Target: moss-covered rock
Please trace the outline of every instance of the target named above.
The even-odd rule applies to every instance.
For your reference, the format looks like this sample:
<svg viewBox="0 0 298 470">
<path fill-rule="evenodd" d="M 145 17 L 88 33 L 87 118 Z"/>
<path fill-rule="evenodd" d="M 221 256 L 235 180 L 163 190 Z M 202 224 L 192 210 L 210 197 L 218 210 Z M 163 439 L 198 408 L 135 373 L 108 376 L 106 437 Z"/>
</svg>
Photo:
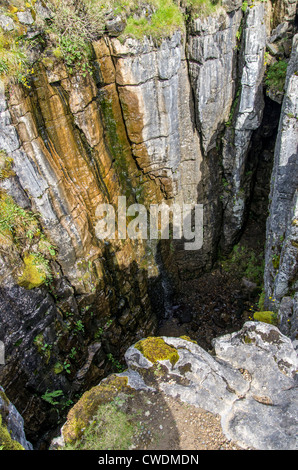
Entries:
<svg viewBox="0 0 298 470">
<path fill-rule="evenodd" d="M 70 411 L 67 417 L 67 421 L 63 427 L 62 432 L 65 443 L 72 443 L 81 437 L 93 416 L 95 415 L 100 405 L 111 402 L 118 394 L 120 392 L 132 393 L 132 389 L 128 385 L 128 381 L 127 377 L 120 377 L 115 375 L 111 375 L 99 385 L 84 393 L 80 399 Z"/>
<path fill-rule="evenodd" d="M 198 344 L 197 341 L 193 340 L 188 336 L 186 335 L 182 335 L 184 336 L 180 336 L 180 338 L 193 343 Z"/>
<path fill-rule="evenodd" d="M 15 175 L 14 171 L 12 169 L 13 159 L 8 157 L 6 154 L 6 152 L 2 150 L 0 150 L 0 181 Z"/>
<path fill-rule="evenodd" d="M 179 357 L 177 350 L 173 347 L 167 344 L 162 338 L 158 337 L 149 337 L 143 340 L 142 340 L 135 344 L 135 348 L 139 350 L 150 362 L 154 363 L 160 360 L 169 360 L 173 366 L 178 361 Z"/>
<path fill-rule="evenodd" d="M 2 422 L 2 417 L 0 413 L 0 449 L 3 450 L 24 450 L 23 446 L 18 442 L 12 439 L 8 430 Z"/>
<path fill-rule="evenodd" d="M 9 406 L 10 402 L 4 391 L 0 389 L 0 397 L 7 406 Z"/>
<path fill-rule="evenodd" d="M 0 450 L 31 450 L 32 446 L 30 442 L 27 441 L 24 429 L 24 421 L 22 417 L 7 396 L 3 388 L 0 385 Z"/>
<path fill-rule="evenodd" d="M 42 285 L 46 281 L 47 277 L 47 270 L 45 266 L 44 266 L 42 262 L 38 261 L 37 257 L 33 254 L 26 254 L 24 257 L 24 269 L 22 274 L 18 280 L 18 284 L 26 289 L 30 289 L 38 287 Z"/>
<path fill-rule="evenodd" d="M 261 311 L 259 312 L 255 312 L 254 315 L 254 320 L 270 324 L 275 325 L 279 324 L 278 323 L 277 315 L 275 312 L 269 311 Z"/>
<path fill-rule="evenodd" d="M 63 366 L 60 362 L 56 362 L 54 366 L 54 370 L 53 368 L 55 374 L 60 374 L 64 370 Z"/>
</svg>

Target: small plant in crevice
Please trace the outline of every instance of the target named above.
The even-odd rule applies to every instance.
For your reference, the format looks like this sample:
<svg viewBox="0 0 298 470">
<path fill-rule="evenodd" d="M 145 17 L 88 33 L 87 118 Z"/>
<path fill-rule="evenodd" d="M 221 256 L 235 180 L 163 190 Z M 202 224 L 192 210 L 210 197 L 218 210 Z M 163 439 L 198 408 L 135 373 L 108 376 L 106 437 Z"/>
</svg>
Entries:
<svg viewBox="0 0 298 470">
<path fill-rule="evenodd" d="M 70 374 L 71 372 L 71 365 L 68 360 L 65 360 L 63 364 L 63 367 L 66 373 Z"/>
<path fill-rule="evenodd" d="M 82 333 L 86 330 L 85 329 L 83 322 L 81 320 L 77 320 L 75 323 L 74 328 L 74 334 L 76 334 L 80 332 Z"/>
<path fill-rule="evenodd" d="M 259 311 L 263 311 L 264 310 L 265 298 L 265 293 L 264 288 L 263 288 L 259 297 L 257 306 Z"/>
<path fill-rule="evenodd" d="M 69 353 L 69 358 L 71 359 L 75 359 L 76 355 L 77 355 L 77 351 L 75 347 L 74 346 L 71 350 L 70 355 Z"/>
<path fill-rule="evenodd" d="M 89 73 L 92 74 L 92 68 L 90 63 L 92 56 L 92 52 L 91 45 L 85 42 L 82 38 L 77 38 L 75 42 L 72 38 L 67 36 L 61 38 L 60 43 L 61 52 L 64 59 L 66 65 L 70 73 L 78 69 L 82 71 L 83 76 L 85 76 Z"/>
<path fill-rule="evenodd" d="M 37 348 L 38 351 L 41 356 L 43 356 L 47 364 L 49 362 L 51 355 L 52 345 L 45 342 L 42 332 L 34 338 L 34 344 Z"/>
<path fill-rule="evenodd" d="M 107 356 L 107 358 L 111 363 L 114 369 L 118 371 L 116 372 L 122 372 L 124 370 L 124 366 L 122 366 L 120 362 L 116 359 L 115 358 L 112 353 L 108 353 Z"/>
<path fill-rule="evenodd" d="M 266 73 L 265 84 L 268 89 L 273 92 L 278 92 L 282 93 L 284 90 L 287 68 L 288 63 L 284 60 L 280 60 L 276 62 L 271 64 L 268 68 Z"/>
<path fill-rule="evenodd" d="M 60 401 L 57 401 L 56 398 L 64 396 L 63 395 L 63 391 L 61 390 L 55 390 L 51 392 L 48 389 L 41 398 L 45 401 L 53 406 L 60 404 Z"/>
<path fill-rule="evenodd" d="M 230 111 L 228 121 L 225 123 L 226 127 L 231 127 L 236 110 L 237 106 L 238 106 L 241 92 L 241 84 L 238 88 L 233 101 Z"/>
<path fill-rule="evenodd" d="M 272 264 L 275 270 L 278 270 L 279 269 L 280 261 L 280 255 L 276 253 L 272 255 Z"/>
<path fill-rule="evenodd" d="M 248 1 L 244 0 L 246 1 L 243 1 L 241 8 L 241 10 L 245 13 L 248 7 Z"/>
<path fill-rule="evenodd" d="M 245 247 L 246 246 L 235 245 L 230 255 L 226 258 L 221 261 L 221 266 L 223 270 L 228 273 L 233 273 L 236 277 L 240 279 L 243 277 L 245 277 L 252 282 L 256 283 L 257 286 L 262 286 L 263 282 L 264 266 L 264 258 L 262 252 L 261 254 L 257 253 L 252 249 Z"/>
</svg>

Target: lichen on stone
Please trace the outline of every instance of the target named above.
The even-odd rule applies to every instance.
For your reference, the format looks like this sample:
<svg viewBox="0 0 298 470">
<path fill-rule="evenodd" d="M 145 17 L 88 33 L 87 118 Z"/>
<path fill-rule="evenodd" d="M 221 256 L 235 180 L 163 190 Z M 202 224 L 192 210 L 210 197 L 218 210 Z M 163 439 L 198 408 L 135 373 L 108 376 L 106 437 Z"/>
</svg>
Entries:
<svg viewBox="0 0 298 470">
<path fill-rule="evenodd" d="M 197 341 L 193 340 L 188 336 L 186 335 L 180 336 L 181 339 L 197 344 L 198 344 Z"/>
<path fill-rule="evenodd" d="M 143 340 L 142 340 L 135 344 L 135 348 L 139 350 L 150 362 L 154 363 L 161 360 L 169 360 L 172 365 L 173 365 L 179 360 L 179 356 L 177 350 L 173 347 L 167 344 L 162 338 L 158 337 L 149 337 Z"/>
</svg>

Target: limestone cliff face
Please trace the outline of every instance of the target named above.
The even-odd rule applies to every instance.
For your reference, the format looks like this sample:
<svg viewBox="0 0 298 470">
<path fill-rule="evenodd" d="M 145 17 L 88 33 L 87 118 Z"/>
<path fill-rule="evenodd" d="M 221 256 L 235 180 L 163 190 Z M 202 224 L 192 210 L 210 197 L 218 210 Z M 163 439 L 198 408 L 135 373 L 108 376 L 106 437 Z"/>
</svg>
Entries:
<svg viewBox="0 0 298 470">
<path fill-rule="evenodd" d="M 297 34 L 293 40 L 292 52 L 288 67 L 286 83 L 286 89 L 275 150 L 274 165 L 272 175 L 270 199 L 270 214 L 267 221 L 267 239 L 266 248 L 265 281 L 266 303 L 268 308 L 279 311 L 282 331 L 291 336 L 293 340 L 297 339 L 297 292 L 298 246 L 297 242 L 298 230 L 297 213 L 298 215 L 297 196 L 298 181 L 297 176 L 297 138 L 298 134 L 297 115 L 298 78 L 297 77 L 298 39 Z"/>
<path fill-rule="evenodd" d="M 271 32 L 268 17 L 273 16 L 277 27 L 279 23 L 277 9 L 263 3 L 251 4 L 244 12 L 239 1 L 226 1 L 211 16 L 189 20 L 186 33 L 179 30 L 158 44 L 147 37 L 142 41 L 130 38 L 123 41 L 113 35 L 106 34 L 93 43 L 92 75 L 80 72 L 71 73 L 62 61 L 51 55 L 36 63 L 31 90 L 18 85 L 0 89 L 1 200 L 10 224 L 1 232 L 0 269 L 0 339 L 5 342 L 6 364 L 0 368 L 0 382 L 25 419 L 30 439 L 38 430 L 44 432 L 57 420 L 56 411 L 42 398 L 47 391 L 62 390 L 66 403 L 107 374 L 117 363 L 131 343 L 154 332 L 163 306 L 161 275 L 165 267 L 178 289 L 180 280 L 199 275 L 212 267 L 220 248 L 229 251 L 238 239 L 245 224 L 252 191 L 256 162 L 249 166 L 255 134 L 262 124 L 264 112 L 264 56 Z M 294 142 L 295 112 L 295 51 L 289 66 L 286 92 L 275 157 L 271 215 L 268 222 L 267 271 L 265 285 L 267 298 L 273 296 L 280 300 L 294 288 L 295 266 L 291 261 L 295 255 L 295 219 L 291 219 L 295 201 Z M 184 251 L 182 242 L 167 243 L 118 240 L 100 241 L 96 236 L 97 208 L 100 203 L 117 204 L 117 196 L 127 196 L 127 204 L 168 202 L 204 204 L 204 241 L 202 249 L 192 252 Z M 283 1 L 289 15 L 286 26 L 270 38 L 273 42 L 293 33 L 293 3 Z M 279 273 L 275 280 L 270 257 L 279 236 L 284 236 Z M 285 178 L 289 188 L 284 199 L 282 193 Z M 22 219 L 22 225 L 15 224 L 15 216 Z"/>
<path fill-rule="evenodd" d="M 237 33 L 243 20 L 243 12 L 239 9 L 228 13 L 222 9 L 213 16 L 205 18 L 199 18 L 193 21 L 191 32 L 188 43 L 188 50 L 190 75 L 195 98 L 196 124 L 202 136 L 202 143 L 205 154 L 212 148 L 216 146 L 216 138 L 228 120 L 236 89 L 237 69 Z"/>
<path fill-rule="evenodd" d="M 123 120 L 114 78 L 116 74 L 105 57 L 106 48 L 104 43 L 94 45 L 95 51 L 101 51 L 94 61 L 94 67 L 106 60 L 107 64 L 94 79 L 80 75 L 70 77 L 62 64 L 53 64 L 48 68 L 41 66 L 34 80 L 34 91 L 29 93 L 16 86 L 11 88 L 9 98 L 1 93 L 1 148 L 13 161 L 14 176 L 3 180 L 3 188 L 23 210 L 40 214 L 42 232 L 57 254 L 48 260 L 51 267 L 51 288 L 36 285 L 29 290 L 20 284 L 19 279 L 24 277 L 26 254 L 40 254 L 40 238 L 26 233 L 23 242 L 16 245 L 10 240 L 3 239 L 1 255 L 1 313 L 3 320 L 1 326 L 1 337 L 5 338 L 6 352 L 6 364 L 0 380 L 6 387 L 12 374 L 18 377 L 8 392 L 14 395 L 18 389 L 16 404 L 30 402 L 31 390 L 36 390 L 40 396 L 48 389 L 62 389 L 65 394 L 79 390 L 96 376 L 104 374 L 114 361 L 107 361 L 107 353 L 111 359 L 118 357 L 122 347 L 130 343 L 137 333 L 141 337 L 154 330 L 157 308 L 151 311 L 150 291 L 159 274 L 150 250 L 138 242 L 116 240 L 105 243 L 95 238 L 96 208 L 100 202 L 117 203 L 117 195 L 127 195 L 127 202 L 160 201 L 160 188 L 139 170 L 132 156 Z M 28 407 L 24 415 L 33 431 L 45 420 L 45 405 L 40 398 L 35 398 L 32 411 Z M 36 406 L 40 406 L 40 413 L 36 415 Z M 75 353 L 72 361 L 68 354 Z"/>
<path fill-rule="evenodd" d="M 239 69 L 241 70 L 234 102 L 235 108 L 234 114 L 231 118 L 233 126 L 226 129 L 223 141 L 223 164 L 225 177 L 228 183 L 229 193 L 226 198 L 226 203 L 223 228 L 225 244 L 232 246 L 243 224 L 247 199 L 250 193 L 249 181 L 245 181 L 245 174 L 248 151 L 250 147 L 252 134 L 261 124 L 264 106 L 263 89 L 262 83 L 264 74 L 264 57 L 266 45 L 265 12 L 264 4 L 258 4 L 253 9 L 249 8 L 244 19 L 242 35 L 242 43 L 239 60 Z"/>
<path fill-rule="evenodd" d="M 118 39 L 109 40 L 111 53 L 115 64 L 117 85 L 128 136 L 136 162 L 143 172 L 160 185 L 166 199 L 174 198 L 185 203 L 193 203 L 196 199 L 197 186 L 200 180 L 200 173 L 201 155 L 199 138 L 193 124 L 191 105 L 192 98 L 189 84 L 187 64 L 185 56 L 185 38 L 178 31 L 168 40 L 164 40 L 160 47 L 156 48 L 151 40 L 146 39 L 141 43 L 135 40 L 128 40 L 122 45 Z"/>
</svg>

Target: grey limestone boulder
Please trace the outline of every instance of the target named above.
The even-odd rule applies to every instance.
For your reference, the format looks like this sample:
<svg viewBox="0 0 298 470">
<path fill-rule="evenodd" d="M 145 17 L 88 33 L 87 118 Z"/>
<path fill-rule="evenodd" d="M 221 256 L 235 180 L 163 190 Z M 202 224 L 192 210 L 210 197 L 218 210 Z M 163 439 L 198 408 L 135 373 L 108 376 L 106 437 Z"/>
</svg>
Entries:
<svg viewBox="0 0 298 470">
<path fill-rule="evenodd" d="M 223 431 L 227 437 L 237 443 L 240 447 L 260 450 L 297 449 L 298 414 L 297 409 L 298 398 L 296 385 L 297 357 L 292 341 L 281 333 L 277 327 L 259 322 L 247 322 L 240 331 L 217 338 L 214 342 L 215 355 L 210 354 L 193 342 L 186 339 L 170 337 L 161 337 L 167 345 L 173 347 L 177 351 L 179 358 L 175 363 L 168 359 L 156 361 L 167 371 L 157 381 L 148 380 L 148 371 L 157 367 L 134 345 L 127 350 L 125 357 L 129 371 L 133 370 L 134 374 L 139 373 L 144 379 L 146 384 L 167 395 L 179 398 L 183 401 L 211 412 L 220 415 Z"/>
</svg>

